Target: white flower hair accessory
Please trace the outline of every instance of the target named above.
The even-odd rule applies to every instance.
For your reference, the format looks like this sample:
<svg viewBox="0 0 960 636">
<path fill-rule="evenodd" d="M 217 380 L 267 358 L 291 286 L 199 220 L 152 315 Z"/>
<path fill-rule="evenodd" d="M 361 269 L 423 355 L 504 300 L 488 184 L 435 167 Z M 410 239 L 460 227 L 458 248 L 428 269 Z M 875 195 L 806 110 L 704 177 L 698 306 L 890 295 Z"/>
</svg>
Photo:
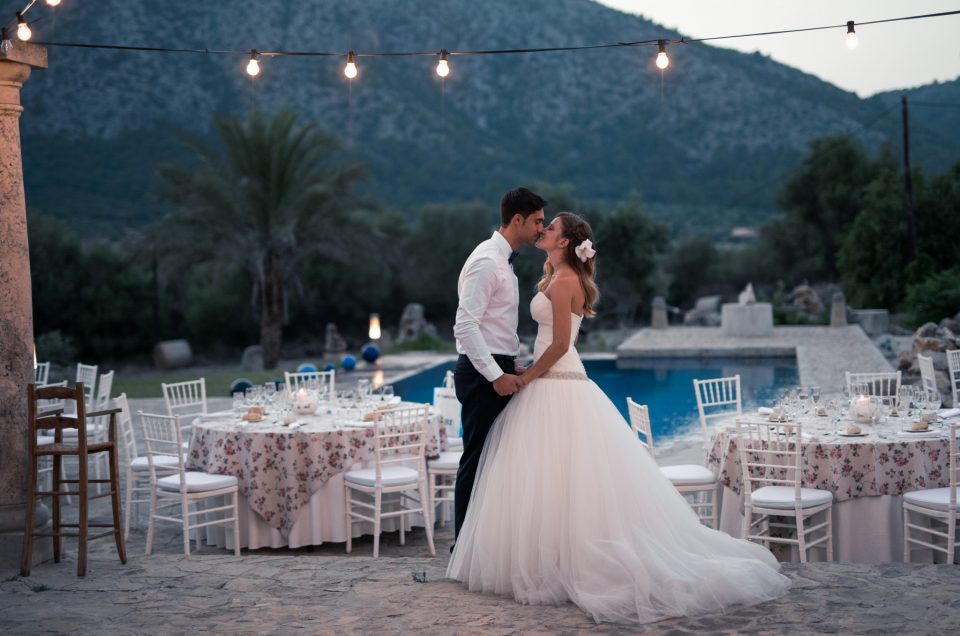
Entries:
<svg viewBox="0 0 960 636">
<path fill-rule="evenodd" d="M 586 239 L 574 249 L 575 253 L 580 260 L 585 263 L 589 259 L 594 257 L 596 253 L 592 246 L 592 242 L 590 239 Z"/>
</svg>

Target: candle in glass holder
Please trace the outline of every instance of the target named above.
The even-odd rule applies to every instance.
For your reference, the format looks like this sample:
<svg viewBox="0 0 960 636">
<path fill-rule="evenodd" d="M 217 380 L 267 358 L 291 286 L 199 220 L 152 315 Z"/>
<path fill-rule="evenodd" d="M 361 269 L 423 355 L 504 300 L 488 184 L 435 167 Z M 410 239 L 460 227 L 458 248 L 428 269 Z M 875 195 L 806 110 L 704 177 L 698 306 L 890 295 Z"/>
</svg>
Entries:
<svg viewBox="0 0 960 636">
<path fill-rule="evenodd" d="M 862 394 L 855 398 L 852 410 L 852 419 L 859 421 L 870 421 L 872 416 L 870 405 L 870 397 Z"/>
</svg>

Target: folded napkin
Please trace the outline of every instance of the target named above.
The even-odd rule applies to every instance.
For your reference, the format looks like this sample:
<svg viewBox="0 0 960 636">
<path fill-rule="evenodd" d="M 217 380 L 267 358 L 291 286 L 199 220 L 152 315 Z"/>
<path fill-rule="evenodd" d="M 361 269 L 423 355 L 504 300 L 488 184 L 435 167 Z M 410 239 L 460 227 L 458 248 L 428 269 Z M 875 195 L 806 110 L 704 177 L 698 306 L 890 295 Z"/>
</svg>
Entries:
<svg viewBox="0 0 960 636">
<path fill-rule="evenodd" d="M 923 432 L 914 432 L 898 431 L 897 437 L 901 439 L 938 439 L 942 437 L 942 432 L 938 429 L 931 429 Z"/>
<path fill-rule="evenodd" d="M 941 419 L 951 419 L 956 417 L 960 417 L 960 408 L 952 408 L 950 409 L 943 409 L 937 412 Z"/>
<path fill-rule="evenodd" d="M 759 407 L 758 410 L 758 414 L 761 415 L 769 415 L 773 413 L 774 409 L 767 407 Z"/>
<path fill-rule="evenodd" d="M 209 413 L 200 415 L 199 418 L 201 421 L 205 421 L 221 419 L 231 417 L 235 414 L 233 410 L 226 410 L 224 411 L 213 412 Z"/>
</svg>

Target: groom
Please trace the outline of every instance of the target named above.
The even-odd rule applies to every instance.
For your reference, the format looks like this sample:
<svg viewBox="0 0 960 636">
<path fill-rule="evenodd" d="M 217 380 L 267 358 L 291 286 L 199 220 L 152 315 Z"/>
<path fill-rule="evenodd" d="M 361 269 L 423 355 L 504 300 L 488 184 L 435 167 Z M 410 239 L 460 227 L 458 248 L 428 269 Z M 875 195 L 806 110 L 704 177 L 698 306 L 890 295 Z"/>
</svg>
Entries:
<svg viewBox="0 0 960 636">
<path fill-rule="evenodd" d="M 454 330 L 459 356 L 454 376 L 457 399 L 462 403 L 463 451 L 458 470 L 455 491 L 455 537 L 459 535 L 468 507 L 482 450 L 491 425 L 514 393 L 520 389 L 515 362 L 519 345 L 517 334 L 518 312 L 518 282 L 511 265 L 520 246 L 533 244 L 543 231 L 544 207 L 547 202 L 532 191 L 521 187 L 508 191 L 501 200 L 500 227 L 491 237 L 478 245 L 467 259 L 460 273 L 458 284 L 459 301 Z"/>
</svg>

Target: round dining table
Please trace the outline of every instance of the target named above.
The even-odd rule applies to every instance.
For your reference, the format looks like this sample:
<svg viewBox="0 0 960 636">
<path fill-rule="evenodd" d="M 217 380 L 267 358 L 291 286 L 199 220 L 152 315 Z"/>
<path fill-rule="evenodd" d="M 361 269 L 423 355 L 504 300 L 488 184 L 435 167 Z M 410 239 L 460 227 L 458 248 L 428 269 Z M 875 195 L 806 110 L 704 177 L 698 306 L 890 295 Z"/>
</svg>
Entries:
<svg viewBox="0 0 960 636">
<path fill-rule="evenodd" d="M 374 454 L 374 422 L 361 416 L 359 411 L 325 408 L 322 404 L 316 415 L 300 415 L 292 425 L 284 425 L 278 416 L 267 413 L 262 422 L 245 422 L 240 413 L 228 411 L 201 416 L 193 421 L 187 469 L 238 477 L 240 492 L 240 536 L 241 548 L 296 547 L 346 541 L 343 473 L 353 468 L 372 467 Z M 446 433 L 440 416 L 431 414 L 427 430 L 425 454 L 429 459 L 446 449 Z M 205 535 L 208 543 L 232 549 L 232 534 L 217 526 L 209 526 Z M 354 523 L 352 535 L 372 534 L 373 523 Z M 383 531 L 391 531 L 400 527 L 394 518 L 383 521 Z M 417 524 L 417 515 L 406 515 L 408 527 Z M 395 408 L 424 405 L 403 403 Z"/>
<path fill-rule="evenodd" d="M 802 487 L 831 491 L 834 497 L 833 515 L 834 559 L 840 561 L 866 563 L 903 562 L 903 526 L 902 495 L 907 492 L 949 486 L 949 439 L 945 425 L 935 424 L 926 432 L 908 432 L 909 422 L 894 417 L 878 424 L 857 423 L 861 430 L 859 435 L 847 435 L 850 420 L 812 414 L 799 415 L 802 455 Z M 733 536 L 740 536 L 743 517 L 743 476 L 737 444 L 736 417 L 732 416 L 717 425 L 707 455 L 707 466 L 716 474 L 723 488 L 719 528 Z M 931 562 L 931 550 L 915 550 L 910 561 Z M 741 415 L 741 420 L 768 421 L 767 416 L 758 413 Z"/>
</svg>

